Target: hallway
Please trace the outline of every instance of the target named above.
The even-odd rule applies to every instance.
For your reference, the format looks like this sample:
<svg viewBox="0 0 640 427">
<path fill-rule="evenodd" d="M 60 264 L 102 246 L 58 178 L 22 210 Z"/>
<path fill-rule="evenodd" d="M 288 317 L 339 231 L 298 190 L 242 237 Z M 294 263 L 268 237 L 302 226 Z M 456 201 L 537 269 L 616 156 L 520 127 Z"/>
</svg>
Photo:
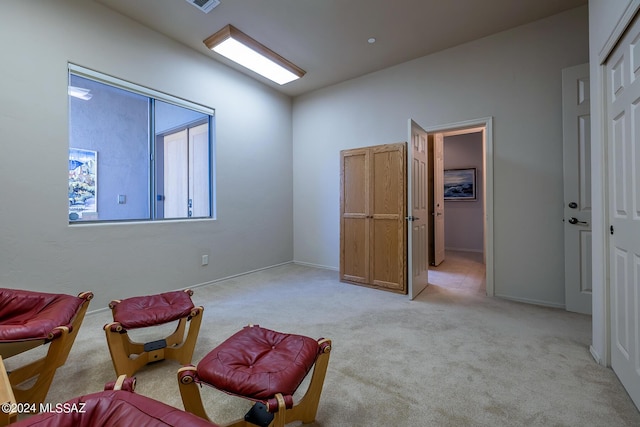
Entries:
<svg viewBox="0 0 640 427">
<path fill-rule="evenodd" d="M 482 294 L 486 294 L 485 270 L 485 266 L 483 262 L 483 254 L 478 252 L 452 251 L 447 250 L 445 256 L 445 261 L 436 267 L 430 265 L 429 272 L 429 284 L 444 288 L 453 289 Z"/>
</svg>

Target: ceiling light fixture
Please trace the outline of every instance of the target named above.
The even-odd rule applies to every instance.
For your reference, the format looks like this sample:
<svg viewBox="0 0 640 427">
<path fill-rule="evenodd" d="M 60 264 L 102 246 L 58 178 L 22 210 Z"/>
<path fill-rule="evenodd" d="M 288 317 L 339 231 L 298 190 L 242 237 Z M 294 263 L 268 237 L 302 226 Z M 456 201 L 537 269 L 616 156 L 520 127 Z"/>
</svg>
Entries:
<svg viewBox="0 0 640 427">
<path fill-rule="evenodd" d="M 283 85 L 304 76 L 306 72 L 297 66 L 250 37 L 231 25 L 227 25 L 216 33 L 204 40 L 204 44 L 210 49 L 247 68 L 279 84 Z"/>
<path fill-rule="evenodd" d="M 79 87 L 72 86 L 68 86 L 68 95 L 84 100 L 89 100 L 92 98 L 93 94 L 91 94 L 89 89 L 87 89 Z"/>
</svg>

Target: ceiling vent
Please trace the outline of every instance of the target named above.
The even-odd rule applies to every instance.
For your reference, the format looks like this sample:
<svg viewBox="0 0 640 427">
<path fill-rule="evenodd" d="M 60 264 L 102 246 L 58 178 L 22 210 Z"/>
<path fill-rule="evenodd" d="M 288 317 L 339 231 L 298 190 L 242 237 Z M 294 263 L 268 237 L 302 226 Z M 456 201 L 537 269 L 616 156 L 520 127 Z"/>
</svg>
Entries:
<svg viewBox="0 0 640 427">
<path fill-rule="evenodd" d="M 220 4 L 220 0 L 185 0 L 189 3 L 206 13 L 208 13 L 213 9 Z"/>
</svg>

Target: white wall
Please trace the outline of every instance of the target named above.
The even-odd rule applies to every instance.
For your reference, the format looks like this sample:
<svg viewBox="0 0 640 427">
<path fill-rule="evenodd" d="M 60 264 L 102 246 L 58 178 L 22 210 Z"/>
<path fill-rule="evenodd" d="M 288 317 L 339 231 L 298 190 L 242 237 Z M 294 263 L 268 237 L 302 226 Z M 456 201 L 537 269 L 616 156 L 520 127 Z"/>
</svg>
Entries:
<svg viewBox="0 0 640 427">
<path fill-rule="evenodd" d="M 455 201 L 445 200 L 444 207 L 445 221 L 445 248 L 449 250 L 457 250 L 479 252 L 484 252 L 484 213 L 483 208 L 484 204 L 483 183 L 484 172 L 483 157 L 483 136 L 480 132 L 444 137 L 444 169 L 476 168 L 476 200 L 464 201 Z"/>
<path fill-rule="evenodd" d="M 586 62 L 588 58 L 588 24 L 587 7 L 582 7 L 537 22 L 444 51 L 296 98 L 293 110 L 294 220 L 294 257 L 295 261 L 338 268 L 339 264 L 339 153 L 341 149 L 407 140 L 407 119 L 412 118 L 423 127 L 427 128 L 490 116 L 494 117 L 494 197 L 495 293 L 499 296 L 555 306 L 564 306 L 562 158 L 561 69 Z"/>
<path fill-rule="evenodd" d="M 621 34 L 625 24 L 639 7 L 640 2 L 636 0 L 589 0 L 590 81 L 591 89 L 591 142 L 592 204 L 594 208 L 592 214 L 592 287 L 593 291 L 592 318 L 593 333 L 591 351 L 595 359 L 600 363 L 606 365 L 610 365 L 608 303 L 608 279 L 607 262 L 609 256 L 608 245 L 607 183 L 605 173 L 606 152 L 607 148 L 604 141 L 605 117 L 603 102 L 603 87 L 604 77 L 602 67 L 603 56 Z"/>
<path fill-rule="evenodd" d="M 91 1 L 76 0 L 40 1 L 4 0 L 0 4 L 0 50 L 3 56 L 0 71 L 0 199 L 0 286 L 71 293 L 90 289 L 97 295 L 90 309 L 104 308 L 110 299 L 188 287 L 236 274 L 288 261 L 293 259 L 291 99 L 259 83 Z M 69 226 L 67 216 L 67 170 L 68 142 L 67 65 L 68 61 L 216 109 L 217 199 L 218 219 L 214 221 Z M 202 254 L 209 254 L 210 265 L 200 266 Z"/>
</svg>

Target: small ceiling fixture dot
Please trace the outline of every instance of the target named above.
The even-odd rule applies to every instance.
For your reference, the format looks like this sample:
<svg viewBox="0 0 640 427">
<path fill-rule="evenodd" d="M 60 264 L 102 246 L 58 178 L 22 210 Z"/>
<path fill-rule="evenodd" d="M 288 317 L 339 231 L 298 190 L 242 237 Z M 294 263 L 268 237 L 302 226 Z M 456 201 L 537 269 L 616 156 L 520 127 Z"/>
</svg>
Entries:
<svg viewBox="0 0 640 427">
<path fill-rule="evenodd" d="M 376 42 L 376 38 L 372 37 L 367 40 L 369 44 L 372 44 Z"/>
</svg>

